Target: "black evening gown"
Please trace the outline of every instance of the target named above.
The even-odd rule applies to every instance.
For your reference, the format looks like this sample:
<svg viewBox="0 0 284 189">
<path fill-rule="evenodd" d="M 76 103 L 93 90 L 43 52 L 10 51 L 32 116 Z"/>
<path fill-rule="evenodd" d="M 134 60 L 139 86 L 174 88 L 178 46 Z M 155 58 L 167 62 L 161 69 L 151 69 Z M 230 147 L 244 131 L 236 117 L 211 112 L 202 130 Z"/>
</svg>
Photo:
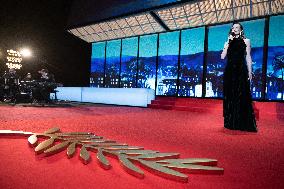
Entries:
<svg viewBox="0 0 284 189">
<path fill-rule="evenodd" d="M 254 112 L 252 105 L 252 99 L 250 91 L 250 83 L 248 79 L 248 71 L 245 58 L 246 52 L 246 44 L 242 38 L 234 38 L 234 40 L 230 41 L 229 46 L 227 52 L 227 64 L 225 68 L 224 74 L 223 87 L 223 96 L 224 94 L 223 105 L 224 127 L 228 129 L 237 130 L 256 132 L 257 130 L 256 122 Z"/>
</svg>

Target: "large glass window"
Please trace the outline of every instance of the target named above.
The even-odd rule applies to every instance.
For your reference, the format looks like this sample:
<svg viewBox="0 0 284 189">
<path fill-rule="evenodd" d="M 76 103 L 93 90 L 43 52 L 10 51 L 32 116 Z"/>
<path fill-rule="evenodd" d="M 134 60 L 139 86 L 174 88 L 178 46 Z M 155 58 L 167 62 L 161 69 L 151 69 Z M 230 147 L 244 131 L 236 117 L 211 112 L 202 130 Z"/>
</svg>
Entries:
<svg viewBox="0 0 284 189">
<path fill-rule="evenodd" d="M 250 39 L 251 43 L 251 47 L 252 65 L 253 76 L 251 84 L 251 90 L 252 98 L 255 99 L 259 99 L 264 95 L 261 93 L 263 84 L 262 81 L 262 76 L 263 56 L 264 36 L 264 27 L 265 23 L 263 18 L 258 20 L 242 22 L 240 23 L 243 25 L 246 38 Z"/>
<path fill-rule="evenodd" d="M 121 66 L 121 80 L 120 87 L 125 88 L 131 88 L 136 87 L 137 66 L 138 43 L 138 37 L 134 37 L 134 38 L 123 39 L 122 42 L 122 47 Z"/>
<path fill-rule="evenodd" d="M 181 41 L 180 64 L 180 70 L 179 85 L 178 96 L 189 96 L 202 97 L 202 81 L 203 71 L 204 49 L 204 43 L 205 29 L 203 26 L 202 28 L 198 28 L 186 30 L 182 31 L 181 36 Z"/>
<path fill-rule="evenodd" d="M 90 87 L 104 87 L 103 82 L 104 84 L 104 72 L 105 54 L 105 42 L 100 42 L 98 43 L 93 43 L 92 46 L 91 65 L 91 70 L 90 83 Z"/>
<path fill-rule="evenodd" d="M 119 80 L 120 62 L 120 58 L 121 44 L 121 40 L 114 40 L 112 41 L 108 41 L 107 43 L 106 54 L 106 58 L 105 77 L 105 87 L 108 88 L 114 88 L 119 87 Z"/>
<path fill-rule="evenodd" d="M 157 82 L 156 94 L 159 95 L 175 96 L 177 91 L 177 74 L 178 66 L 179 44 L 179 37 L 180 33 L 181 32 L 177 31 L 176 32 L 172 32 L 164 33 L 160 34 L 159 39 L 158 60 Z"/>
<path fill-rule="evenodd" d="M 152 35 L 141 36 L 140 38 L 139 45 L 139 49 L 138 70 L 138 76 L 137 87 L 140 88 L 150 88 L 155 90 L 156 72 L 156 66 L 157 46 L 157 41 L 158 35 L 156 34 Z"/>
<path fill-rule="evenodd" d="M 230 31 L 231 24 L 224 24 L 226 25 L 222 25 L 214 26 L 210 27 L 208 33 L 208 44 L 207 63 L 206 84 L 206 97 L 222 97 L 223 95 L 223 78 L 224 70 L 226 63 L 226 59 L 222 60 L 220 56 L 223 48 L 224 46 L 225 41 L 227 41 L 228 35 L 229 29 Z"/>
<path fill-rule="evenodd" d="M 269 35 L 268 48 L 267 71 L 267 77 L 266 90 L 267 92 L 266 99 L 273 100 L 284 100 L 284 39 L 284 15 L 280 15 L 282 16 L 274 16 L 270 18 Z"/>
<path fill-rule="evenodd" d="M 202 82 L 205 78 L 206 92 L 205 97 L 223 97 L 223 76 L 227 58 L 222 61 L 220 56 L 229 32 L 232 23 L 227 24 L 210 26 L 208 30 L 208 44 L 206 78 L 203 77 L 204 47 L 205 31 L 205 27 L 201 27 L 179 31 L 147 35 L 142 36 L 96 43 L 92 43 L 90 87 L 119 87 L 130 88 L 134 87 L 156 89 L 156 95 L 174 96 L 197 97 L 202 97 Z M 284 100 L 284 40 L 284 15 L 270 16 L 269 30 L 266 84 L 266 99 L 271 100 Z M 263 79 L 263 73 L 264 29 L 265 23 L 264 19 L 239 22 L 243 25 L 245 37 L 251 40 L 251 48 L 253 75 L 251 86 L 251 92 L 253 99 L 259 99 L 263 98 L 262 90 L 264 86 Z"/>
<path fill-rule="evenodd" d="M 206 82 L 206 96 L 217 97 L 223 97 L 223 74 L 226 63 L 226 59 L 222 61 L 220 57 L 225 42 L 227 39 L 231 24 L 227 24 L 225 25 L 210 27 L 208 37 L 208 58 Z M 262 86 L 262 74 L 263 56 L 264 34 L 264 19 L 258 20 L 241 22 L 244 28 L 245 37 L 251 40 L 251 52 L 252 60 L 253 78 L 251 84 L 251 91 L 253 99 L 258 99 L 262 96 L 261 92 Z"/>
</svg>

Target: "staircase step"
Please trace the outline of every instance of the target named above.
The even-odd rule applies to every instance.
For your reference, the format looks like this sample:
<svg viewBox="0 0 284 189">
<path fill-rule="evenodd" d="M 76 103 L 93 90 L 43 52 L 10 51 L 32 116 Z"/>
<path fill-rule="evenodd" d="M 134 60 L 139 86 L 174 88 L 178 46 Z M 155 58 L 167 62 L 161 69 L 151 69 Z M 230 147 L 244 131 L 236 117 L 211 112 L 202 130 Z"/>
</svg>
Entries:
<svg viewBox="0 0 284 189">
<path fill-rule="evenodd" d="M 175 105 L 176 101 L 162 100 L 153 100 L 152 99 L 151 104 L 169 105 Z"/>
<path fill-rule="evenodd" d="M 161 109 L 172 110 L 174 106 L 170 105 L 166 105 L 152 104 L 148 104 L 149 109 L 150 108 L 157 109 Z"/>
<path fill-rule="evenodd" d="M 206 108 L 200 107 L 194 106 L 196 107 L 182 106 L 176 106 L 175 105 L 174 110 L 185 111 L 200 112 L 209 112 L 222 113 L 222 108 L 218 107 L 214 108 Z"/>
<path fill-rule="evenodd" d="M 158 96 L 157 95 L 156 100 L 163 100 L 170 101 L 174 101 L 178 98 L 174 97 L 162 96 Z"/>
</svg>

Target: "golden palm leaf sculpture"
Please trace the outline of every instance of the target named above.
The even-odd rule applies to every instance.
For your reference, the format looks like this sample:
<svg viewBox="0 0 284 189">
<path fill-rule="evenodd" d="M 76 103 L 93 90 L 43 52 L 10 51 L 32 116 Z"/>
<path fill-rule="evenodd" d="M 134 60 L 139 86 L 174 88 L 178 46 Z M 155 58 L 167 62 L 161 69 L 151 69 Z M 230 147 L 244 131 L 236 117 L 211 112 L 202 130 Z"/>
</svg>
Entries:
<svg viewBox="0 0 284 189">
<path fill-rule="evenodd" d="M 140 165 L 147 170 L 159 176 L 170 179 L 182 182 L 188 182 L 188 176 L 182 173 L 223 174 L 224 170 L 225 169 L 217 167 L 217 160 L 205 158 L 195 158 L 179 159 L 179 153 L 162 153 L 158 151 L 146 150 L 143 147 L 131 146 L 111 140 L 105 139 L 101 136 L 97 136 L 91 133 L 83 132 L 79 132 L 61 133 L 59 128 L 52 128 L 42 133 L 37 133 L 18 131 L 4 130 L 0 130 L 0 135 L 20 135 L 25 136 L 29 135 L 28 140 L 29 144 L 34 147 L 37 155 L 43 153 L 46 155 L 52 155 L 66 149 L 68 158 L 70 158 L 74 156 L 77 147 L 80 147 L 80 158 L 85 165 L 91 160 L 90 152 L 96 152 L 96 158 L 103 169 L 110 169 L 111 166 L 106 156 L 110 156 L 118 158 L 118 159 L 125 171 L 126 171 L 130 174 L 140 178 L 144 178 L 144 173 L 136 164 Z M 38 138 L 43 138 L 47 140 L 39 142 Z"/>
</svg>

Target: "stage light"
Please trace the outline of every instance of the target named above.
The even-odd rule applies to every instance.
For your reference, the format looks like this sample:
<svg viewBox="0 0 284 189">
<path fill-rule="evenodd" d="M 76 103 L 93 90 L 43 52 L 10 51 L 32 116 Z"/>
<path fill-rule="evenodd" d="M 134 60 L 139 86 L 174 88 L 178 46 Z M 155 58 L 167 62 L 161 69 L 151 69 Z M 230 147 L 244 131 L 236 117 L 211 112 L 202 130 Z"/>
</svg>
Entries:
<svg viewBox="0 0 284 189">
<path fill-rule="evenodd" d="M 30 50 L 25 48 L 24 50 L 23 48 L 20 52 L 23 57 L 30 57 L 32 54 Z"/>
</svg>

